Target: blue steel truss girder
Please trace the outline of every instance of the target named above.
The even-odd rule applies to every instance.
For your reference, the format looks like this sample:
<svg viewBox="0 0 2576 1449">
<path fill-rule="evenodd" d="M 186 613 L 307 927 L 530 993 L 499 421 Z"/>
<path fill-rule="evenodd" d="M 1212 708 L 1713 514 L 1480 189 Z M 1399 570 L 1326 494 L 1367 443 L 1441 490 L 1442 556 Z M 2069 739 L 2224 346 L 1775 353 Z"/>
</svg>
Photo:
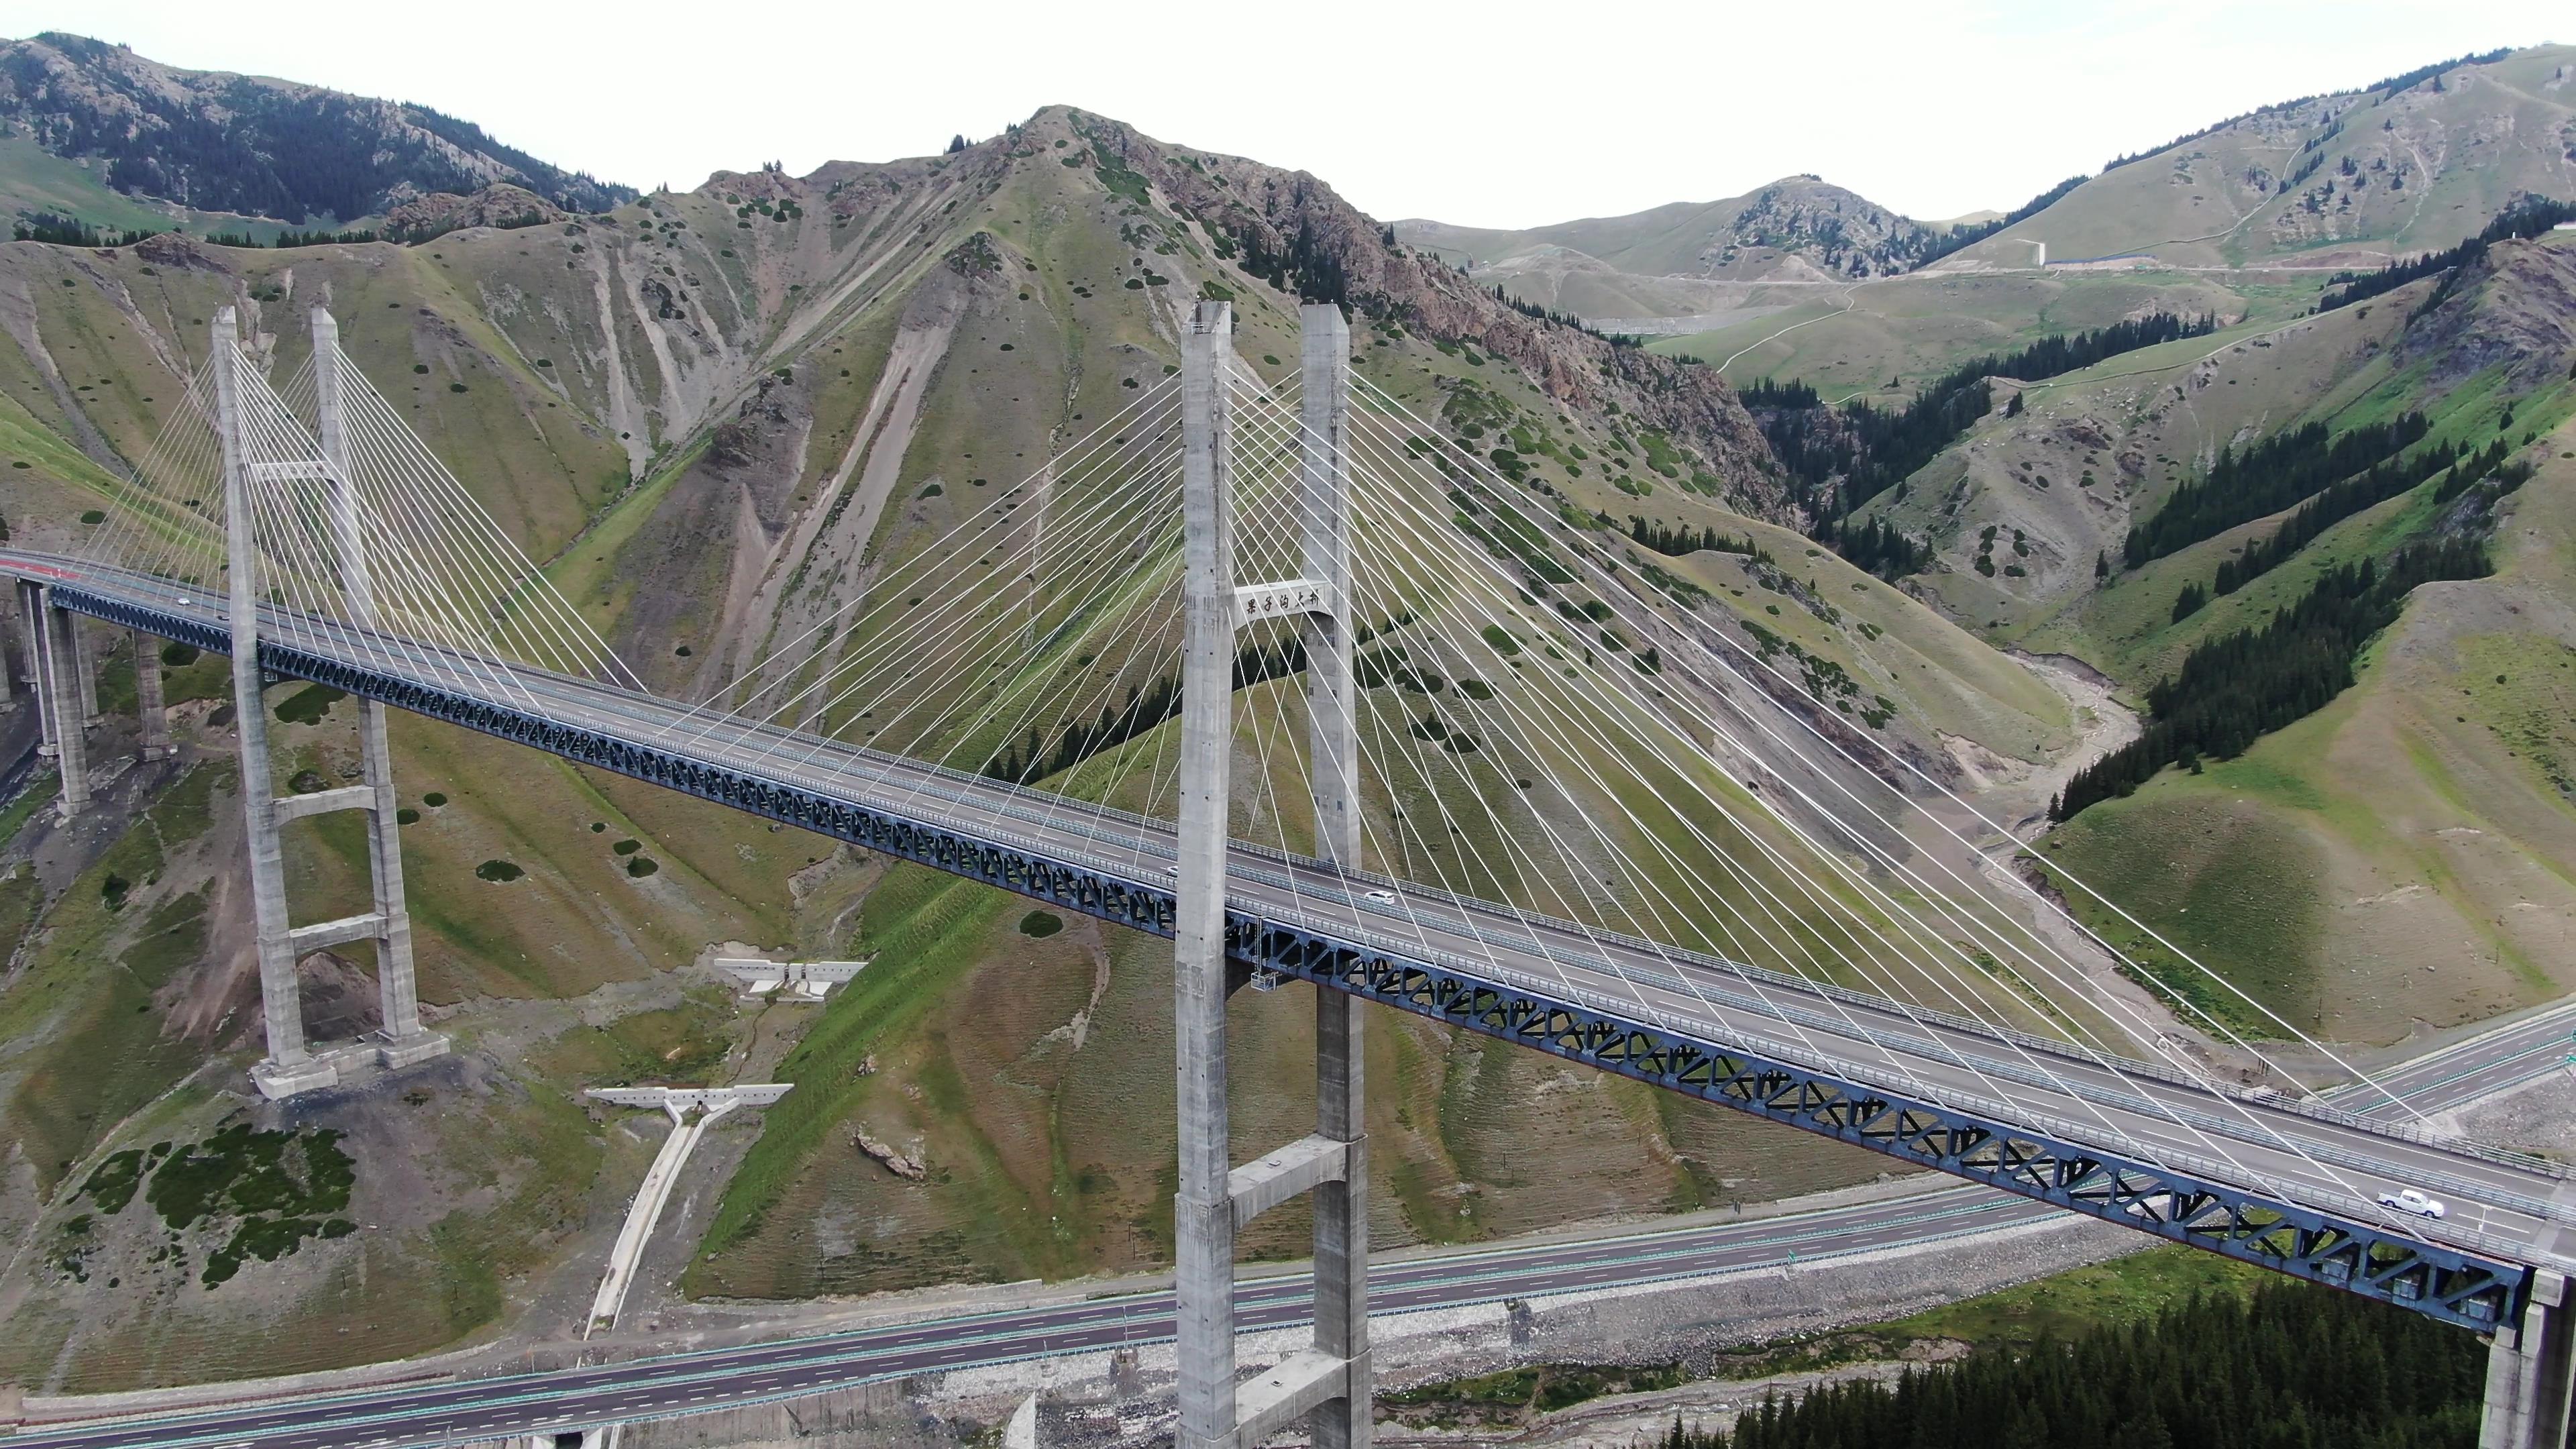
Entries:
<svg viewBox="0 0 2576 1449">
<path fill-rule="evenodd" d="M 259 644 L 260 663 L 266 672 L 314 682 L 575 761 L 998 887 L 1101 919 L 1168 936 L 1173 909 L 1172 893 L 1106 871 L 1036 855 L 1025 849 L 947 829 L 930 819 L 879 809 L 672 750 L 640 742 L 265 637 Z M 218 653 L 230 652 L 230 630 L 219 624 L 57 583 L 55 602 L 111 622 Z"/>
<path fill-rule="evenodd" d="M 2531 1270 L 2181 1173 L 1628 1018 L 1619 1012 L 1230 910 L 1229 951 L 1243 964 L 1284 974 L 2139 1231 L 2385 1301 L 2481 1332 L 2521 1320 Z M 1174 906 L 1170 890 L 711 762 L 270 640 L 259 646 L 264 667 L 1011 891 L 1092 917 L 1169 937 Z M 58 583 L 53 594 L 59 605 L 214 652 L 229 652 L 230 632 L 217 624 Z"/>
<path fill-rule="evenodd" d="M 1721 1046 L 1517 985 L 1506 989 L 1472 974 L 1339 940 L 1301 927 L 1231 916 L 1236 954 L 1249 962 L 1401 1009 L 2157 1236 L 2393 1303 L 2482 1332 L 2520 1319 L 2529 1270 L 2103 1152 L 1749 1052 Z"/>
</svg>

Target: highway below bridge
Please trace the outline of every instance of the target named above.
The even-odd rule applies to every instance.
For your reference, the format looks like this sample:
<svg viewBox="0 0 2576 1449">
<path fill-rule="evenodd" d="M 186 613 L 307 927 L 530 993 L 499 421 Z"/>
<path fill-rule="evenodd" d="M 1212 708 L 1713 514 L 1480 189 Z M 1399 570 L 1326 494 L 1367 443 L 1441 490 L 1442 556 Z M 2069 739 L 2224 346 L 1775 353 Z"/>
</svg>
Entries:
<svg viewBox="0 0 2576 1449">
<path fill-rule="evenodd" d="M 2260 1093 L 2220 1092 L 2170 1066 L 2111 1060 L 1864 994 L 1240 844 L 1229 869 L 1228 950 L 1243 968 L 1275 971 L 1865 1147 L 2045 1203 L 2390 1301 L 2476 1330 L 2519 1320 L 2535 1269 L 2552 1268 L 2576 1208 L 2564 1170 L 2532 1158 L 2443 1139 L 2414 1125 Z M 329 619 L 263 606 L 259 662 L 274 675 L 307 679 L 1139 929 L 1169 935 L 1174 906 L 1171 826 L 1051 794 Z M 222 653 L 232 644 L 222 600 L 162 579 L 68 558 L 0 549 L 0 572 L 45 586 L 55 606 Z M 2440 1222 L 2394 1213 L 2375 1199 L 2398 1186 L 2423 1188 L 2452 1204 Z"/>
<path fill-rule="evenodd" d="M 903 1377 L 1171 1341 L 1173 1304 L 1169 1291 L 1152 1291 L 662 1355 L 554 1371 L 456 1380 L 412 1381 L 53 1427 L 32 1424 L 10 1443 L 28 1449 L 184 1449 L 257 1443 L 277 1449 L 321 1449 L 450 1444 L 742 1407 Z M 1930 1249 L 2055 1216 L 2048 1204 L 1963 1185 L 1907 1198 L 1757 1219 L 1577 1240 L 1505 1245 L 1378 1261 L 1369 1274 L 1373 1313 L 1394 1314 L 1689 1280 L 1891 1248 Z M 2388 1074 L 2414 1108 L 2429 1113 L 2462 1106 L 2559 1067 L 2576 1006 L 2553 1010 L 2424 1056 Z M 1297 1325 L 1310 1313 L 1308 1278 L 1292 1271 L 1238 1284 L 1239 1323 L 1248 1331 Z"/>
</svg>

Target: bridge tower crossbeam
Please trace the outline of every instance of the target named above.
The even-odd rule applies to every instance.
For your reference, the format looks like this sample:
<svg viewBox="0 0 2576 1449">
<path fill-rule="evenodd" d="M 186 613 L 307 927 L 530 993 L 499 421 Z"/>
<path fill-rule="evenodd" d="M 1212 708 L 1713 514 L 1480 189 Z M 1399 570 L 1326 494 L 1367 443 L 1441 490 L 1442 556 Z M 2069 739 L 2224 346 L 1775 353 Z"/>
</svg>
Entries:
<svg viewBox="0 0 2576 1449">
<path fill-rule="evenodd" d="M 1318 1449 L 1366 1449 L 1374 1387 L 1366 1317 L 1365 1147 L 1360 1003 L 1346 993 L 1317 987 L 1317 1130 L 1240 1168 L 1230 1164 L 1226 999 L 1247 977 L 1227 957 L 1226 899 L 1235 632 L 1250 618 L 1295 608 L 1305 637 L 1318 855 L 1349 868 L 1358 866 L 1347 462 L 1344 446 L 1349 338 L 1338 306 L 1303 309 L 1303 436 L 1298 501 L 1305 579 L 1237 586 L 1231 535 L 1230 304 L 1199 302 L 1183 341 L 1184 645 L 1175 930 L 1179 1185 L 1175 1200 L 1180 1449 L 1247 1449 L 1303 1418 Z M 1233 1304 L 1235 1235 L 1251 1218 L 1304 1192 L 1313 1192 L 1315 1313 L 1311 1345 L 1252 1382 L 1237 1385 Z"/>
<path fill-rule="evenodd" d="M 216 315 L 211 356 L 226 506 L 231 648 L 237 750 L 240 764 L 268 1056 L 252 1070 L 261 1094 L 274 1100 L 335 1085 L 350 1053 L 315 1054 L 305 1038 L 296 962 L 308 951 L 359 939 L 374 942 L 382 1024 L 368 1045 L 383 1067 L 398 1067 L 442 1055 L 449 1042 L 421 1026 L 383 703 L 362 697 L 358 704 L 362 783 L 354 788 L 281 798 L 275 796 L 258 648 L 259 558 L 249 474 L 243 454 L 240 358 L 234 309 L 224 307 Z M 296 927 L 291 923 L 279 829 L 289 819 L 342 809 L 367 811 L 374 908 L 366 915 Z M 372 590 L 343 426 L 341 363 L 335 320 L 318 306 L 312 313 L 318 438 L 329 498 L 340 586 L 351 622 L 364 629 L 374 622 Z"/>
</svg>

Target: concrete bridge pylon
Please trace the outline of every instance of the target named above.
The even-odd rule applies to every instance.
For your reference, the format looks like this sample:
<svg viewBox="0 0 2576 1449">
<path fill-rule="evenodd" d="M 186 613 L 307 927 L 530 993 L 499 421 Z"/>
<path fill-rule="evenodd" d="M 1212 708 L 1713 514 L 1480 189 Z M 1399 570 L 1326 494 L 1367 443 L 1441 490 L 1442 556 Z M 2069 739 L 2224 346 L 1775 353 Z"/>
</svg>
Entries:
<svg viewBox="0 0 2576 1449">
<path fill-rule="evenodd" d="M 1179 1189 L 1175 1197 L 1180 1449 L 1248 1449 L 1303 1419 L 1317 1449 L 1362 1449 L 1370 1442 L 1373 1387 L 1365 1298 L 1366 1233 L 1360 1005 L 1348 994 L 1317 988 L 1317 1131 L 1238 1168 L 1231 1163 L 1225 1030 L 1227 997 L 1243 980 L 1228 961 L 1225 934 L 1233 669 L 1244 593 L 1314 600 L 1303 616 L 1319 856 L 1350 869 L 1358 864 L 1347 453 L 1348 326 L 1337 305 L 1303 308 L 1300 521 L 1306 579 L 1247 585 L 1235 581 L 1231 520 L 1231 305 L 1199 302 L 1183 341 L 1183 680 L 1175 928 Z M 1316 1314 L 1311 1345 L 1249 1383 L 1236 1383 L 1233 1277 L 1235 1235 L 1247 1221 L 1305 1191 L 1314 1193 Z"/>
<path fill-rule="evenodd" d="M 228 598 L 236 729 L 268 1053 L 252 1074 L 263 1095 L 275 1100 L 337 1084 L 341 1071 L 370 1055 L 390 1069 L 444 1054 L 448 1039 L 421 1026 L 409 918 L 403 890 L 396 799 L 382 702 L 359 698 L 360 785 L 280 798 L 274 792 L 258 646 L 261 562 L 242 440 L 241 357 L 235 312 L 227 306 L 214 318 L 211 354 L 226 510 Z M 346 809 L 367 811 L 374 908 L 363 915 L 297 927 L 291 923 L 279 830 L 291 818 Z M 325 309 L 312 311 L 319 458 L 308 482 L 326 491 L 342 597 L 351 623 L 363 629 L 374 624 L 372 580 L 344 428 L 342 364 L 336 324 Z M 374 942 L 381 1011 L 380 1030 L 359 1050 L 315 1054 L 305 1037 L 296 965 L 309 951 L 357 940 Z"/>
</svg>

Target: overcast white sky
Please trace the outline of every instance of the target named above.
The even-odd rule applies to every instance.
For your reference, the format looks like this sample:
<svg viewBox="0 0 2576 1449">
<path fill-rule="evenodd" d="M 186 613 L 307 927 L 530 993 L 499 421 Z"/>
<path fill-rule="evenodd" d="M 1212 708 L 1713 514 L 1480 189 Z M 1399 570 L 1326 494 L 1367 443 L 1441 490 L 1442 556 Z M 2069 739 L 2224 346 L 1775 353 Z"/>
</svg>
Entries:
<svg viewBox="0 0 2576 1449">
<path fill-rule="evenodd" d="M 2354 0 L 1920 3 L 1456 4 L 1023 5 L 1016 3 L 569 3 L 565 0 L 433 0 L 298 7 L 135 0 L 0 0 L 0 35 L 63 29 L 125 44 L 171 65 L 261 73 L 436 106 L 544 159 L 642 187 L 694 187 L 710 172 L 778 160 L 799 173 L 832 158 L 876 160 L 936 150 L 956 131 L 979 138 L 1056 101 L 1124 119 L 1154 136 L 1315 172 L 1370 214 L 1513 227 L 1731 195 L 1806 170 L 1924 220 L 2018 204 L 2062 178 L 2261 104 L 2356 85 L 2464 52 L 2576 39 L 2576 9 L 2563 0 Z"/>
</svg>

